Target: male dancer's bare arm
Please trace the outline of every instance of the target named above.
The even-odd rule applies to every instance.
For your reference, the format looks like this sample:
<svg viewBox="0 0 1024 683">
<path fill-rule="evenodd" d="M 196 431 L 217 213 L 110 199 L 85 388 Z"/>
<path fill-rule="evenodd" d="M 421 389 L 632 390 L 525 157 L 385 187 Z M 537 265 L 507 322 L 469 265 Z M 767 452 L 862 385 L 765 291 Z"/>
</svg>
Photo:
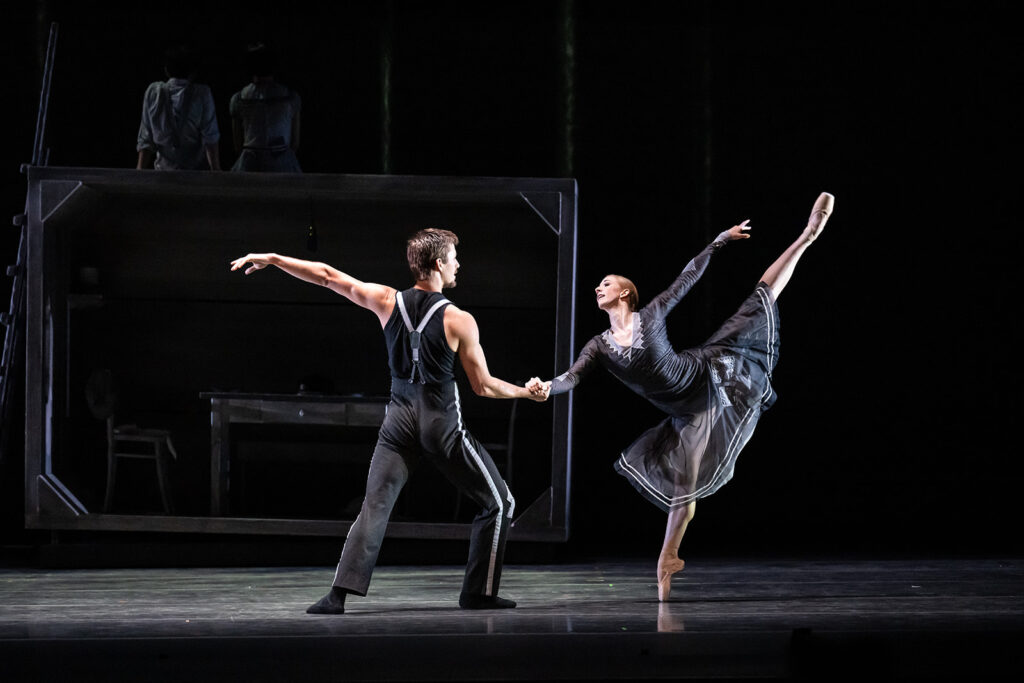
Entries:
<svg viewBox="0 0 1024 683">
<path fill-rule="evenodd" d="M 231 262 L 231 271 L 239 270 L 247 264 L 252 264 L 243 272 L 247 275 L 272 265 L 297 278 L 306 282 L 325 287 L 347 298 L 354 303 L 375 313 L 383 326 L 387 323 L 394 306 L 396 289 L 388 286 L 361 281 L 322 262 L 313 262 L 272 253 L 256 254 L 251 253 Z"/>
<path fill-rule="evenodd" d="M 472 315 L 452 305 L 445 310 L 445 329 L 450 342 L 455 341 L 456 350 L 473 390 L 477 395 L 490 398 L 524 398 L 542 402 L 547 398 L 547 392 L 533 392 L 490 375 L 483 349 L 480 343 L 478 326 Z"/>
</svg>

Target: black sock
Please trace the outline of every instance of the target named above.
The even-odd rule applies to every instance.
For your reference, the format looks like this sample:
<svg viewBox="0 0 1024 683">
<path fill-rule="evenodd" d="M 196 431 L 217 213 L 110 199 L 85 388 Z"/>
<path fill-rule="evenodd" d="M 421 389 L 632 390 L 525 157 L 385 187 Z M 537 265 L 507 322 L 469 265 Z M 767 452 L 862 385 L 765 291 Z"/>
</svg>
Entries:
<svg viewBox="0 0 1024 683">
<path fill-rule="evenodd" d="M 317 602 L 309 607 L 306 612 L 312 614 L 343 614 L 345 600 L 347 593 L 344 589 L 337 587 L 332 587 L 331 591 Z"/>
<path fill-rule="evenodd" d="M 459 600 L 460 607 L 466 609 L 504 609 L 516 607 L 516 602 L 503 598 L 495 596 L 487 596 L 462 593 Z"/>
</svg>

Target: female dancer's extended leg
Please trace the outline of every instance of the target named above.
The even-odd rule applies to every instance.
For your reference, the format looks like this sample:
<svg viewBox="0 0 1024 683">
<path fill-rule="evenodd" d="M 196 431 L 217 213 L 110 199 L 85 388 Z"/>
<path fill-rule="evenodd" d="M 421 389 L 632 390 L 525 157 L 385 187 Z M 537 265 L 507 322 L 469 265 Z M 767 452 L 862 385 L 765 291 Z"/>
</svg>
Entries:
<svg viewBox="0 0 1024 683">
<path fill-rule="evenodd" d="M 662 550 L 659 558 L 657 572 L 659 601 L 667 601 L 671 590 L 671 581 L 672 575 L 682 570 L 685 564 L 683 560 L 678 557 L 678 550 L 688 524 L 693 518 L 695 511 L 695 501 L 691 501 L 687 505 L 671 509 L 668 514 L 665 537 Z"/>
<path fill-rule="evenodd" d="M 768 269 L 761 278 L 770 288 L 776 301 L 789 280 L 800 257 L 806 249 L 820 234 L 833 211 L 834 203 L 834 196 L 828 193 L 821 193 L 814 205 L 807 224 L 801 235 Z"/>
</svg>

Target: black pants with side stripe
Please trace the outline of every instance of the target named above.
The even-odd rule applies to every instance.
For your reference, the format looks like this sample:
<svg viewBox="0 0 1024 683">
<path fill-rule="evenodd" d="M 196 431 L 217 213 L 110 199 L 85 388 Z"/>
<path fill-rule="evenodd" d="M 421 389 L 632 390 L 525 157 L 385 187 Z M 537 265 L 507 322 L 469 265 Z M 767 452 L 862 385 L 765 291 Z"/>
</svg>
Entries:
<svg viewBox="0 0 1024 683">
<path fill-rule="evenodd" d="M 392 381 L 391 399 L 370 464 L 365 497 L 360 512 L 347 537 L 332 585 L 362 596 L 366 595 L 389 518 L 398 495 L 421 458 L 429 460 L 466 496 L 483 508 L 473 521 L 468 562 L 462 590 L 470 595 L 497 596 L 508 528 L 512 519 L 515 502 L 491 457 L 463 425 L 458 389 L 454 382 L 437 385 L 413 383 L 397 378 Z"/>
</svg>

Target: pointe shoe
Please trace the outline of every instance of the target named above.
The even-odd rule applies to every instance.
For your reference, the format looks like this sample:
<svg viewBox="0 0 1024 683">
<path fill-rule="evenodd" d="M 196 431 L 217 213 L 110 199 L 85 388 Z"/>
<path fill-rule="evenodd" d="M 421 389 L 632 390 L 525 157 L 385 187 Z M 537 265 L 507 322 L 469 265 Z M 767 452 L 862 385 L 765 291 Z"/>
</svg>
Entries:
<svg viewBox="0 0 1024 683">
<path fill-rule="evenodd" d="M 681 559 L 675 559 L 663 562 L 659 562 L 658 569 L 658 591 L 659 601 L 664 602 L 668 600 L 671 592 L 671 580 L 673 575 L 683 569 L 685 562 Z"/>
<path fill-rule="evenodd" d="M 833 210 L 834 204 L 834 196 L 826 192 L 822 192 L 818 197 L 811 212 L 804 234 L 806 241 L 811 242 L 815 240 L 820 234 Z"/>
</svg>

